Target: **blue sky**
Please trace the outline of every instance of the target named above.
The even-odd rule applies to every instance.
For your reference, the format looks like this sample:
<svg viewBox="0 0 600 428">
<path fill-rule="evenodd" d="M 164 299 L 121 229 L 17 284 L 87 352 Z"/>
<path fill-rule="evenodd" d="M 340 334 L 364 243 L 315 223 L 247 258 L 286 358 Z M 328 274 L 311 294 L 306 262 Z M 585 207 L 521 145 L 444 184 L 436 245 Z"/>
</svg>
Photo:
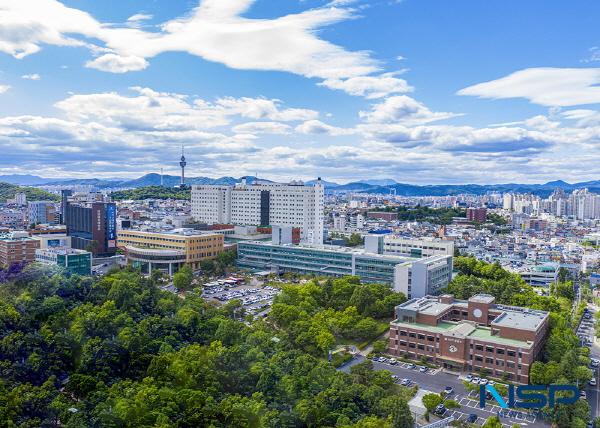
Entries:
<svg viewBox="0 0 600 428">
<path fill-rule="evenodd" d="M 182 143 L 186 148 L 190 176 L 238 176 L 254 173 L 277 180 L 321 177 L 336 181 L 385 177 L 411 183 L 455 183 L 542 182 L 557 179 L 580 181 L 597 179 L 600 171 L 600 31 L 600 2 L 562 1 L 300 0 L 105 1 L 73 0 L 0 0 L 0 151 L 0 174 L 27 173 L 53 177 L 134 177 L 161 169 L 176 174 L 178 154 Z"/>
</svg>

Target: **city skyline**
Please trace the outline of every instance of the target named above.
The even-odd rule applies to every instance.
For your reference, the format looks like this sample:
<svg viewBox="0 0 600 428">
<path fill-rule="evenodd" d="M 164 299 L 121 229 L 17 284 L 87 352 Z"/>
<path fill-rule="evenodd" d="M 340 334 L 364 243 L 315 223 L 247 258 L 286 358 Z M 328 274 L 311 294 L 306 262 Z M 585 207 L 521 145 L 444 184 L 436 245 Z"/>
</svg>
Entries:
<svg viewBox="0 0 600 428">
<path fill-rule="evenodd" d="M 19 2 L 0 1 L 0 151 L 0 173 L 79 178 L 137 177 L 164 168 L 165 174 L 178 175 L 177 154 L 185 144 L 188 175 L 216 177 L 258 174 L 277 181 L 293 178 L 347 182 L 375 178 L 391 178 L 404 183 L 426 184 L 481 183 L 543 183 L 557 179 L 578 183 L 598 178 L 600 123 L 600 52 L 595 21 L 600 5 L 578 1 L 565 4 L 498 2 L 377 1 L 371 2 L 349 0 L 273 2 L 251 0 L 150 3 L 135 1 L 109 6 L 89 1 L 24 0 Z"/>
</svg>

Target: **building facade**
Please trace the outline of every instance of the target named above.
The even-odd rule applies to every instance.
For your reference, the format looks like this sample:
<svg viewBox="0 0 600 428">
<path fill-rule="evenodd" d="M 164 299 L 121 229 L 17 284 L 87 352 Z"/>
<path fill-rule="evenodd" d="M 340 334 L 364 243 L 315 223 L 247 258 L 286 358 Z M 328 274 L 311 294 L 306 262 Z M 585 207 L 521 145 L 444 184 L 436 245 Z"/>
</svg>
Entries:
<svg viewBox="0 0 600 428">
<path fill-rule="evenodd" d="M 62 210 L 62 220 L 67 228 L 67 233 L 72 239 L 72 247 L 76 249 L 91 250 L 94 256 L 111 256 L 116 253 L 117 225 L 116 221 L 117 215 L 117 209 L 115 204 L 110 202 L 74 202 L 69 200 L 70 192 L 63 192 L 63 199 L 61 203 Z"/>
<path fill-rule="evenodd" d="M 85 276 L 91 275 L 92 269 L 92 254 L 87 251 L 68 248 L 51 247 L 49 248 L 35 250 L 35 261 L 41 263 L 54 266 L 59 266 L 65 268 L 69 273 Z"/>
<path fill-rule="evenodd" d="M 151 232 L 132 230 L 120 231 L 118 239 L 118 245 L 125 253 L 128 263 L 141 268 L 144 273 L 150 273 L 154 269 L 160 269 L 172 275 L 180 268 L 185 265 L 189 265 L 193 269 L 198 269 L 202 260 L 213 258 L 224 250 L 224 235 L 220 233 L 202 233 L 184 230 L 169 232 Z"/>
<path fill-rule="evenodd" d="M 54 202 L 48 201 L 33 201 L 27 203 L 28 209 L 27 215 L 29 224 L 53 224 L 57 222 L 57 217 L 56 206 Z"/>
<path fill-rule="evenodd" d="M 238 266 L 242 268 L 279 273 L 291 272 L 301 274 L 338 277 L 349 275 L 359 276 L 363 282 L 376 282 L 389 284 L 398 292 L 410 290 L 409 286 L 418 289 L 428 290 L 432 293 L 446 286 L 451 279 L 452 269 L 452 256 L 436 256 L 444 259 L 445 263 L 437 263 L 429 258 L 417 260 L 408 258 L 368 253 L 364 251 L 334 246 L 279 245 L 268 242 L 255 242 L 238 242 Z M 423 274 L 424 269 L 429 274 Z"/>
<path fill-rule="evenodd" d="M 467 208 L 466 214 L 467 216 L 467 220 L 473 222 L 483 223 L 486 222 L 487 216 L 487 209 L 485 208 Z"/>
<path fill-rule="evenodd" d="M 452 256 L 454 253 L 454 243 L 451 241 L 429 239 L 414 239 L 392 236 L 389 235 L 384 238 L 383 250 L 385 254 L 398 255 L 417 258 L 434 256 L 435 255 L 448 255 Z"/>
<path fill-rule="evenodd" d="M 301 238 L 303 242 L 316 243 L 322 243 L 324 225 L 324 187 L 319 181 L 313 186 L 305 185 L 301 182 L 292 182 L 288 184 L 271 183 L 247 184 L 244 179 L 241 184 L 230 186 L 192 185 L 192 215 L 197 221 L 212 224 L 225 224 L 266 226 L 270 225 L 299 227 L 301 231 Z"/>
<path fill-rule="evenodd" d="M 25 232 L 11 232 L 0 235 L 0 265 L 9 266 L 15 263 L 31 262 L 35 260 L 35 252 L 39 247 L 41 241 L 33 239 Z"/>
<path fill-rule="evenodd" d="M 461 372 L 473 372 L 521 383 L 528 383 L 530 366 L 540 354 L 548 331 L 549 316 L 548 312 L 494 304 L 494 296 L 486 295 L 475 295 L 467 301 L 455 300 L 450 294 L 436 297 L 428 296 L 410 300 L 396 307 L 396 319 L 390 323 L 389 353 L 393 355 L 425 360 L 442 366 L 446 369 Z"/>
</svg>

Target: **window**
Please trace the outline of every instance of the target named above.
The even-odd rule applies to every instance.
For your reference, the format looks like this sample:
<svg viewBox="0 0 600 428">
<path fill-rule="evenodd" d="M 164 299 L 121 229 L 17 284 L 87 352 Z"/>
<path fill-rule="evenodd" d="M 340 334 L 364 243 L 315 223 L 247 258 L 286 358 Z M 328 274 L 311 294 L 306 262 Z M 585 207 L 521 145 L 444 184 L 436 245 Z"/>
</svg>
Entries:
<svg viewBox="0 0 600 428">
<path fill-rule="evenodd" d="M 407 332 L 405 331 L 399 331 L 400 336 L 406 336 L 407 334 Z"/>
<path fill-rule="evenodd" d="M 475 349 L 479 351 L 483 351 L 483 346 L 478 344 L 476 346 L 475 344 Z"/>
<path fill-rule="evenodd" d="M 483 359 L 481 356 L 475 356 L 475 360 L 480 362 L 484 360 Z"/>
<path fill-rule="evenodd" d="M 414 338 L 416 337 L 416 334 L 412 332 L 410 332 L 409 335 L 409 337 Z"/>
<path fill-rule="evenodd" d="M 500 355 L 503 355 L 505 353 L 504 349 L 496 349 L 496 353 Z"/>
<path fill-rule="evenodd" d="M 494 348 L 489 346 L 487 346 L 486 349 L 486 351 L 492 353 L 494 352 Z"/>
<path fill-rule="evenodd" d="M 515 356 L 515 352 L 513 351 L 509 351 L 511 350 L 507 351 L 507 355 L 511 357 L 514 357 Z"/>
</svg>

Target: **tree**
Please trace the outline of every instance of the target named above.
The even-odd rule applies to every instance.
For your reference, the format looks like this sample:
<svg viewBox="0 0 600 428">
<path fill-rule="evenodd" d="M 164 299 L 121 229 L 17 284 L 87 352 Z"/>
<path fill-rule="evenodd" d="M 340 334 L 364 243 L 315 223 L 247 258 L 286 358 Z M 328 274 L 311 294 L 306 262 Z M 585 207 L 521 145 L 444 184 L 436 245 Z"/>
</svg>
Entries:
<svg viewBox="0 0 600 428">
<path fill-rule="evenodd" d="M 346 245 L 350 247 L 355 247 L 363 244 L 363 239 L 361 235 L 356 233 L 352 233 L 350 237 L 346 239 Z"/>
<path fill-rule="evenodd" d="M 184 265 L 179 271 L 174 274 L 173 279 L 173 284 L 177 289 L 182 290 L 186 290 L 190 289 L 193 279 L 193 271 L 188 265 Z"/>
<path fill-rule="evenodd" d="M 422 400 L 423 404 L 425 407 L 429 412 L 433 412 L 437 406 L 443 402 L 443 401 L 442 397 L 438 394 L 432 393 L 428 393 L 423 396 Z"/>
<path fill-rule="evenodd" d="M 485 422 L 482 426 L 482 428 L 502 428 L 502 424 L 498 416 L 490 416 Z"/>
<path fill-rule="evenodd" d="M 392 424 L 392 428 L 414 428 L 414 420 L 411 412 L 407 402 L 399 397 L 394 397 L 393 402 L 393 406 L 391 414 Z"/>
</svg>

